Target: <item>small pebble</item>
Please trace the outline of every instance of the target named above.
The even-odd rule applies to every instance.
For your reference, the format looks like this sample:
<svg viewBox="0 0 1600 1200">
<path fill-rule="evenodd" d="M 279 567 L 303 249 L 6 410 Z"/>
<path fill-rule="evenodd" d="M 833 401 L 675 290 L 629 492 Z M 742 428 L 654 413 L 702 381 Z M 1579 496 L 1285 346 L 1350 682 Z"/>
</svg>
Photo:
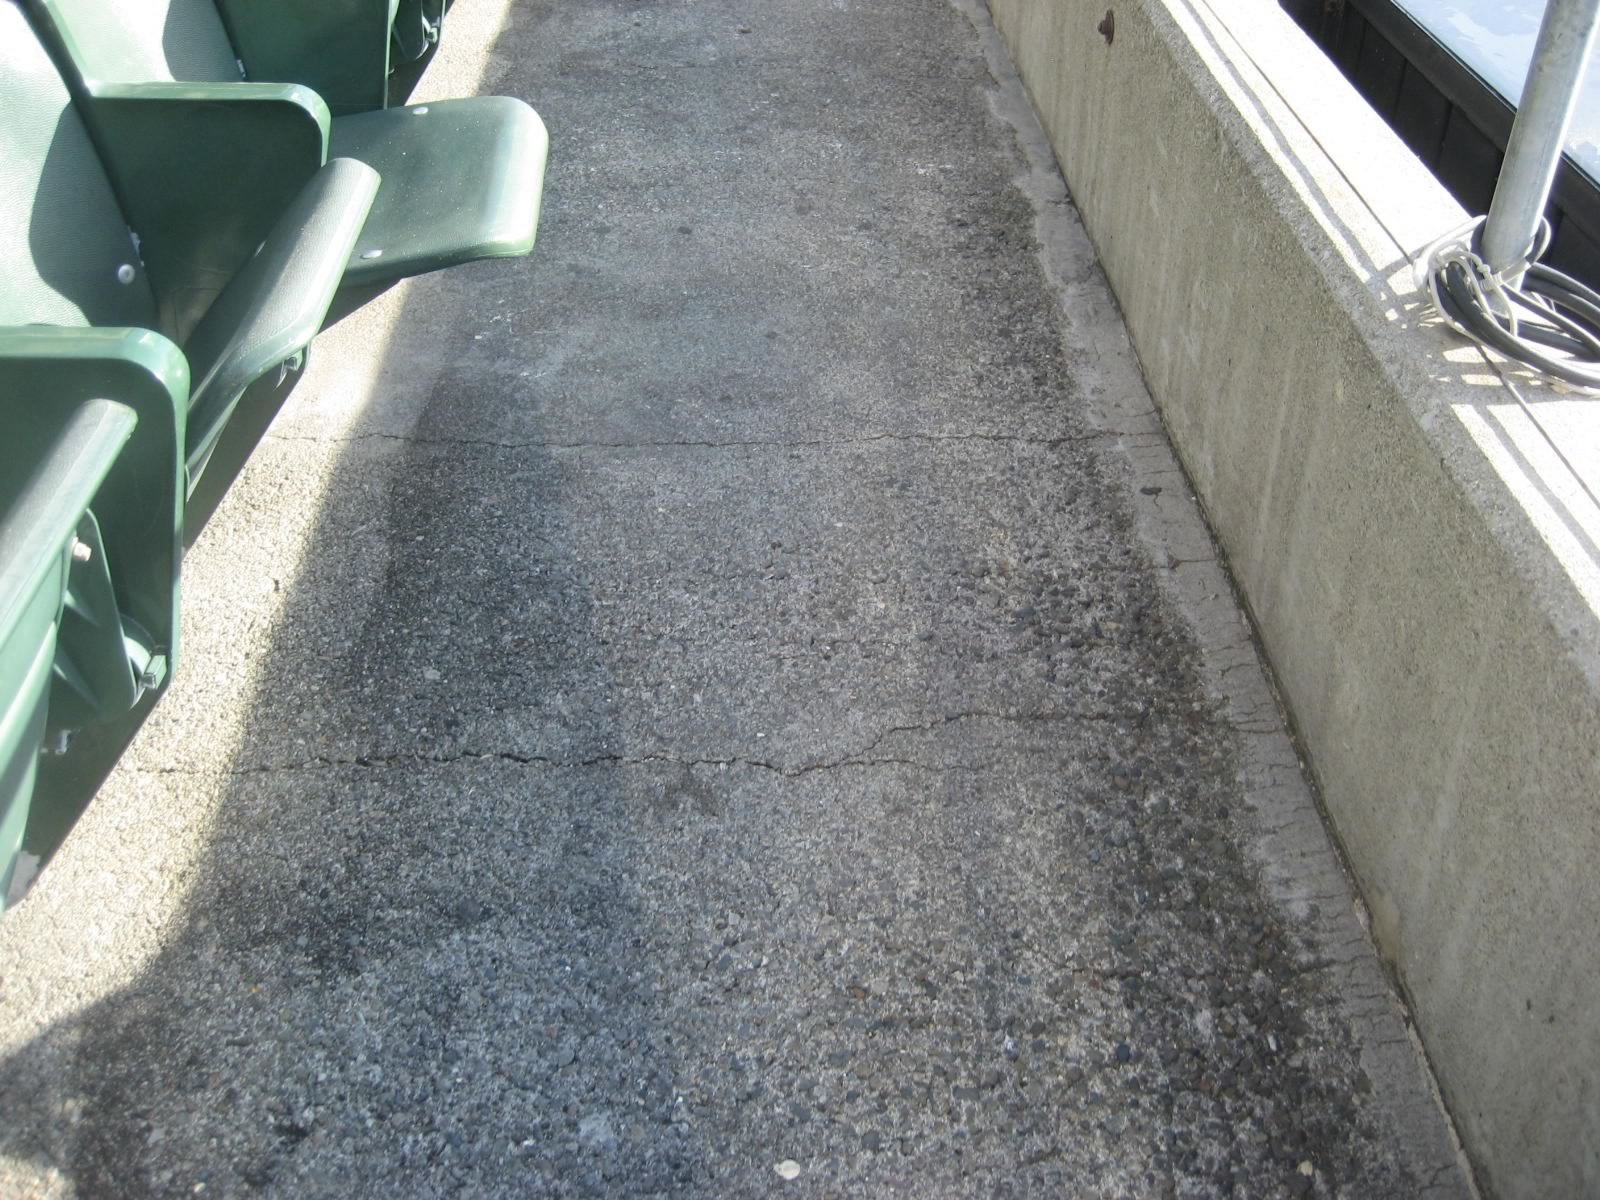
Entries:
<svg viewBox="0 0 1600 1200">
<path fill-rule="evenodd" d="M 791 1181 L 799 1177 L 801 1173 L 801 1167 L 796 1161 L 786 1159 L 775 1164 L 774 1171 L 779 1177 L 787 1181 Z"/>
</svg>

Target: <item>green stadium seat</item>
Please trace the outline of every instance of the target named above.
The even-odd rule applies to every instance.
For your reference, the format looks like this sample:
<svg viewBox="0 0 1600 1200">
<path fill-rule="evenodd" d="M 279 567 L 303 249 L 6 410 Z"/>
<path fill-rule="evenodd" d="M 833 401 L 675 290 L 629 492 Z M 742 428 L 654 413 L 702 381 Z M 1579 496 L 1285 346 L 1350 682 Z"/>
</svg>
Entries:
<svg viewBox="0 0 1600 1200">
<path fill-rule="evenodd" d="M 238 12 L 250 11 L 255 21 L 294 27 L 277 5 L 209 0 L 28 0 L 40 30 L 51 39 L 65 68 L 89 101 L 91 128 L 102 142 L 162 140 L 172 128 L 161 106 L 172 100 L 242 109 L 256 104 L 272 115 L 260 118 L 265 127 L 241 149 L 254 160 L 239 169 L 271 174 L 281 187 L 313 172 L 326 157 L 350 157 L 374 167 L 384 182 L 346 272 L 345 285 L 362 298 L 403 278 L 484 258 L 526 255 L 535 242 L 548 142 L 545 128 L 533 109 L 513 97 L 476 97 L 374 111 L 345 112 L 303 86 L 321 73 L 297 72 L 287 53 L 274 60 L 270 74 L 250 66 L 234 37 L 242 26 Z M 420 0 L 422 12 L 443 15 L 440 0 Z M 239 83 L 241 59 L 251 80 L 272 79 L 278 83 Z M 329 11 L 344 12 L 348 5 L 330 2 Z M 237 121 L 232 111 L 218 121 Z"/>
<path fill-rule="evenodd" d="M 0 835 L 0 874 L 8 872 L 43 730 L 66 732 L 121 715 L 166 683 L 178 652 L 178 590 L 186 500 L 245 390 L 295 371 L 326 316 L 379 186 L 376 172 L 353 159 L 334 159 L 289 190 L 261 173 L 230 174 L 264 109 L 168 97 L 161 104 L 170 124 L 165 134 L 96 141 L 85 118 L 104 107 L 98 127 L 116 129 L 125 98 L 74 97 L 16 0 L 0 0 L 0 361 L 0 418 L 6 430 L 0 503 L 0 697 Z M 48 698 L 41 703 L 40 663 L 50 663 Z"/>
</svg>

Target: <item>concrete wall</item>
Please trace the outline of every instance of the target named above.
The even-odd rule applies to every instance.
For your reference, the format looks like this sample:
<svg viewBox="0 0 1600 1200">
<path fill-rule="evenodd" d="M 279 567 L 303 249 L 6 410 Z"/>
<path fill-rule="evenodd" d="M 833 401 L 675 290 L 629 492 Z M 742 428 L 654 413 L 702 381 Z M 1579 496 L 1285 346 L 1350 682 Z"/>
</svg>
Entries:
<svg viewBox="0 0 1600 1200">
<path fill-rule="evenodd" d="M 1600 1195 L 1600 553 L 1600 517 L 1582 486 L 1541 439 L 1532 417 L 1600 430 L 1600 401 L 1559 396 L 1525 381 L 1525 409 L 1488 362 L 1428 318 L 1411 281 L 1409 255 L 1463 218 L 1460 210 L 1269 0 L 990 0 L 994 15 L 1048 130 L 1066 179 L 1120 301 L 1155 399 L 1226 552 L 1306 743 L 1332 820 L 1357 875 L 1381 950 L 1397 969 L 1451 1112 L 1487 1190 L 1505 1197 Z M 1114 38 L 1097 29 L 1113 6 Z"/>
</svg>

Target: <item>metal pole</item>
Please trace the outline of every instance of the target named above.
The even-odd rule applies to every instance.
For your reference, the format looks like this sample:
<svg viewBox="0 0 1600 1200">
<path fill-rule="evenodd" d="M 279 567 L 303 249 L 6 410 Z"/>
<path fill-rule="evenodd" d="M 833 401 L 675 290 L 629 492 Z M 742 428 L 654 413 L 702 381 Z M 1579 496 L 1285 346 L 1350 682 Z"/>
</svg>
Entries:
<svg viewBox="0 0 1600 1200">
<path fill-rule="evenodd" d="M 1593 44 L 1600 10 L 1600 0 L 1548 0 L 1483 234 L 1483 256 L 1497 272 L 1515 266 L 1532 248 L 1548 199 Z"/>
</svg>

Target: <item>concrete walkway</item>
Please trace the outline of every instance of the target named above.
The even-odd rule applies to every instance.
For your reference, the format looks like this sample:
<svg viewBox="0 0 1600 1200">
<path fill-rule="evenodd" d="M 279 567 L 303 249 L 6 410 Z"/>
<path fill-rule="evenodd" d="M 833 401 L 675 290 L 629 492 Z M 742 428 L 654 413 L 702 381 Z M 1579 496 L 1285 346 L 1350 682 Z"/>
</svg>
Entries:
<svg viewBox="0 0 1600 1200">
<path fill-rule="evenodd" d="M 541 243 L 533 259 L 422 279 L 328 333 L 310 371 L 188 561 L 188 652 L 177 683 L 32 896 L 0 923 L 0 1194 L 59 1196 L 1454 1196 L 1466 1194 L 1456 1157 L 1196 512 L 1168 452 L 1087 244 L 983 12 L 941 0 L 460 0 L 428 94 L 515 93 L 541 109 L 555 140 Z"/>
</svg>

